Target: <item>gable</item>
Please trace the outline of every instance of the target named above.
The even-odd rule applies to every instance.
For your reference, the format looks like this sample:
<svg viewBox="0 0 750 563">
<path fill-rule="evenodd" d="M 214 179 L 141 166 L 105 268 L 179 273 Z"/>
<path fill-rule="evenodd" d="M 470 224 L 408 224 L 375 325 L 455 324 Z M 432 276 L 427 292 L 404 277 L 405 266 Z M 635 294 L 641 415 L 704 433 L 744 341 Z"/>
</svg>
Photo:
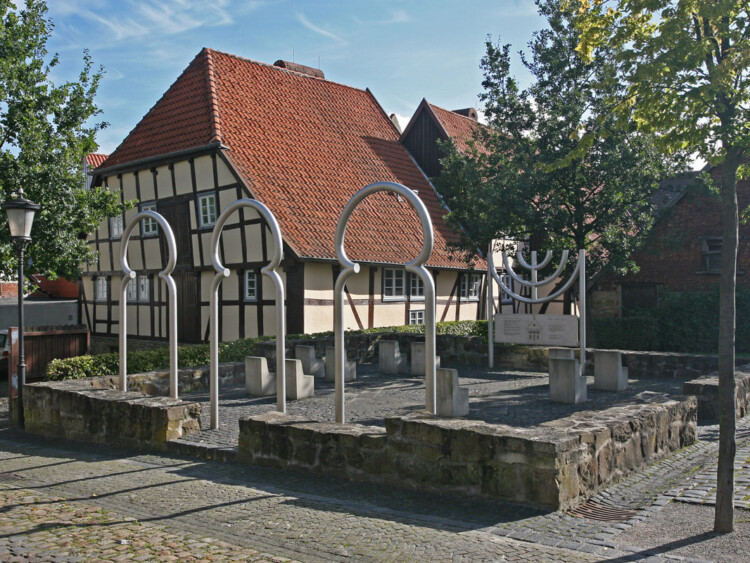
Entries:
<svg viewBox="0 0 750 563">
<path fill-rule="evenodd" d="M 430 183 L 399 141 L 399 133 L 370 92 L 205 48 L 104 164 L 108 167 L 219 142 L 253 197 L 266 204 L 277 218 L 285 241 L 301 259 L 335 260 L 334 241 L 336 224 L 343 208 L 357 190 L 371 183 L 382 181 L 398 182 L 416 191 L 430 212 L 435 234 L 435 246 L 428 266 L 465 269 L 466 263 L 452 255 L 449 244 L 459 240 L 442 218 L 446 212 Z M 376 263 L 402 264 L 416 258 L 422 247 L 421 227 L 410 205 L 393 194 L 375 194 L 358 206 L 347 228 L 346 249 L 351 259 Z"/>
</svg>

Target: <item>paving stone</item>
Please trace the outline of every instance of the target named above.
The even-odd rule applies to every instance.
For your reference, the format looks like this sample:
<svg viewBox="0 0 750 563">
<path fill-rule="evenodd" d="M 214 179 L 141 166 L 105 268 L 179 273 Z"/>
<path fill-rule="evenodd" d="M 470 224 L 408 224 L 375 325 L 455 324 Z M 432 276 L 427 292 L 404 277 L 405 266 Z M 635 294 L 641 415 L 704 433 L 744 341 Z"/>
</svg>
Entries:
<svg viewBox="0 0 750 563">
<path fill-rule="evenodd" d="M 396 560 L 473 561 L 492 560 L 587 561 L 636 559 L 637 551 L 627 552 L 611 541 L 622 530 L 645 520 L 674 498 L 687 501 L 691 490 L 702 500 L 710 499 L 719 429 L 699 426 L 699 442 L 597 494 L 592 500 L 609 506 L 636 509 L 638 514 L 623 524 L 605 523 L 561 513 L 546 513 L 522 506 L 454 498 L 346 482 L 284 471 L 190 459 L 181 456 L 138 453 L 47 441 L 0 429 L 0 474 L 19 474 L 19 479 L 0 483 L 0 498 L 5 512 L 0 512 L 0 560 L 25 560 L 39 556 L 45 561 L 82 561 L 94 558 L 145 557 L 164 560 L 185 558 L 266 561 Z M 738 422 L 738 494 L 750 495 L 744 488 L 750 481 L 750 423 L 746 420 Z M 523 413 L 523 403 L 497 410 L 499 420 L 512 420 Z M 398 387 L 404 403 L 424 401 L 409 389 Z M 653 555 L 655 561 L 676 560 L 667 554 Z M 526 378 L 516 389 L 528 388 L 535 375 Z M 515 375 L 495 383 L 512 387 Z M 131 539 L 131 543 L 119 546 L 114 543 L 118 538 Z M 539 410 L 531 416 L 549 416 Z"/>
</svg>

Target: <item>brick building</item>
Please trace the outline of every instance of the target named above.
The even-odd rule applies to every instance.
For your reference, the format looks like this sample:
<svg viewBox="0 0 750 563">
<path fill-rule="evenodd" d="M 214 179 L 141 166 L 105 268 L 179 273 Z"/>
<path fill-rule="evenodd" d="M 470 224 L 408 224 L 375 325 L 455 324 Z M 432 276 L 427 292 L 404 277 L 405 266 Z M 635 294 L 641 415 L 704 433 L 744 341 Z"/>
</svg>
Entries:
<svg viewBox="0 0 750 563">
<path fill-rule="evenodd" d="M 719 286 L 722 238 L 720 199 L 705 186 L 695 172 L 664 182 L 653 198 L 658 218 L 642 249 L 633 257 L 640 270 L 636 273 L 620 277 L 606 277 L 597 281 L 592 292 L 592 308 L 595 317 L 617 317 L 633 307 L 652 307 L 656 305 L 660 293 L 667 289 L 673 291 L 707 291 Z M 747 270 L 750 264 L 750 224 L 740 225 L 739 236 L 737 285 L 750 288 Z M 738 182 L 737 190 L 740 211 L 750 206 L 750 180 Z M 714 181 L 718 181 L 720 169 L 711 172 Z"/>
</svg>

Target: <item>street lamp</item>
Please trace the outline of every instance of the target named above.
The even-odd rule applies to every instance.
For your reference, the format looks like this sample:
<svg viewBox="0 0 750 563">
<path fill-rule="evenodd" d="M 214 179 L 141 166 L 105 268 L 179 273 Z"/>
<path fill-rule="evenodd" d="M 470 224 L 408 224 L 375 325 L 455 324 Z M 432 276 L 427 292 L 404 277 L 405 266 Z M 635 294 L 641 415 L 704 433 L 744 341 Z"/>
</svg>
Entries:
<svg viewBox="0 0 750 563">
<path fill-rule="evenodd" d="M 23 190 L 19 190 L 18 197 L 1 205 L 7 214 L 11 240 L 16 246 L 18 250 L 18 318 L 19 335 L 18 348 L 18 403 L 19 407 L 18 420 L 19 427 L 24 428 L 23 389 L 25 382 L 26 369 L 24 345 L 24 323 L 23 292 L 24 272 L 23 268 L 24 260 L 24 252 L 31 239 L 31 230 L 35 212 L 40 209 L 40 205 L 23 198 Z"/>
</svg>

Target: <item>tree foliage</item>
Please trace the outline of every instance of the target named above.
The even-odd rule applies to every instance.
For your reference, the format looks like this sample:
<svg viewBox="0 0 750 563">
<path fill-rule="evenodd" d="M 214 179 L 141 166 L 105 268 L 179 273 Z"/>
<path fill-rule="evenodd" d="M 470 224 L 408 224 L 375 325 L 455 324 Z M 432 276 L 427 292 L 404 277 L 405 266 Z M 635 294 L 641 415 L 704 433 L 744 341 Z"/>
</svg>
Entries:
<svg viewBox="0 0 750 563">
<path fill-rule="evenodd" d="M 529 88 L 521 90 L 510 69 L 510 46 L 486 42 L 486 53 L 481 63 L 484 75 L 482 99 L 489 127 L 477 129 L 472 151 L 464 155 L 453 149 L 442 162 L 443 170 L 436 182 L 451 211 L 448 219 L 463 227 L 472 243 L 484 248 L 491 239 L 503 236 L 518 240 L 541 236 L 543 249 L 586 248 L 591 274 L 605 267 L 621 271 L 634 268 L 629 258 L 652 223 L 650 197 L 661 179 L 677 170 L 681 159 L 665 159 L 655 147 L 653 136 L 635 129 L 619 129 L 607 103 L 622 87 L 612 78 L 616 70 L 610 53 L 601 50 L 586 62 L 575 51 L 579 38 L 569 13 L 562 10 L 558 0 L 538 0 L 538 7 L 550 27 L 534 34 L 528 54 L 522 53 L 522 61 L 535 80 Z M 586 151 L 577 151 L 581 136 L 594 128 L 608 130 L 608 134 L 593 138 Z"/>
<path fill-rule="evenodd" d="M 734 392 L 738 220 L 737 183 L 738 173 L 750 155 L 750 4 L 744 0 L 569 0 L 569 7 L 575 10 L 580 38 L 579 51 L 586 60 L 593 60 L 601 49 L 615 51 L 619 77 L 627 86 L 625 94 L 615 101 L 621 123 L 634 122 L 641 131 L 659 134 L 661 147 L 667 151 L 688 150 L 699 154 L 720 168 L 717 174 L 722 213 L 722 254 L 720 288 L 718 353 L 719 357 L 720 436 L 715 531 L 726 532 L 733 530 L 733 471 L 735 452 L 735 413 Z"/>
<path fill-rule="evenodd" d="M 22 189 L 24 197 L 42 205 L 34 221 L 31 244 L 27 251 L 33 271 L 53 277 L 62 276 L 77 278 L 82 263 L 95 257 L 84 236 L 94 231 L 102 220 L 121 211 L 117 195 L 102 189 L 84 190 L 82 163 L 85 155 L 96 150 L 95 133 L 103 127 L 103 123 L 89 124 L 101 112 L 93 102 L 103 71 L 94 71 L 90 55 L 84 51 L 82 69 L 76 80 L 56 85 L 48 77 L 58 63 L 58 55 L 49 55 L 46 45 L 51 36 L 53 25 L 47 17 L 46 3 L 40 0 L 27 0 L 23 8 L 17 8 L 12 0 L 0 0 L 0 202 L 8 201 Z M 0 231 L 0 275 L 12 275 L 16 267 L 16 254 L 10 242 L 6 219 L 3 213 Z"/>
</svg>

